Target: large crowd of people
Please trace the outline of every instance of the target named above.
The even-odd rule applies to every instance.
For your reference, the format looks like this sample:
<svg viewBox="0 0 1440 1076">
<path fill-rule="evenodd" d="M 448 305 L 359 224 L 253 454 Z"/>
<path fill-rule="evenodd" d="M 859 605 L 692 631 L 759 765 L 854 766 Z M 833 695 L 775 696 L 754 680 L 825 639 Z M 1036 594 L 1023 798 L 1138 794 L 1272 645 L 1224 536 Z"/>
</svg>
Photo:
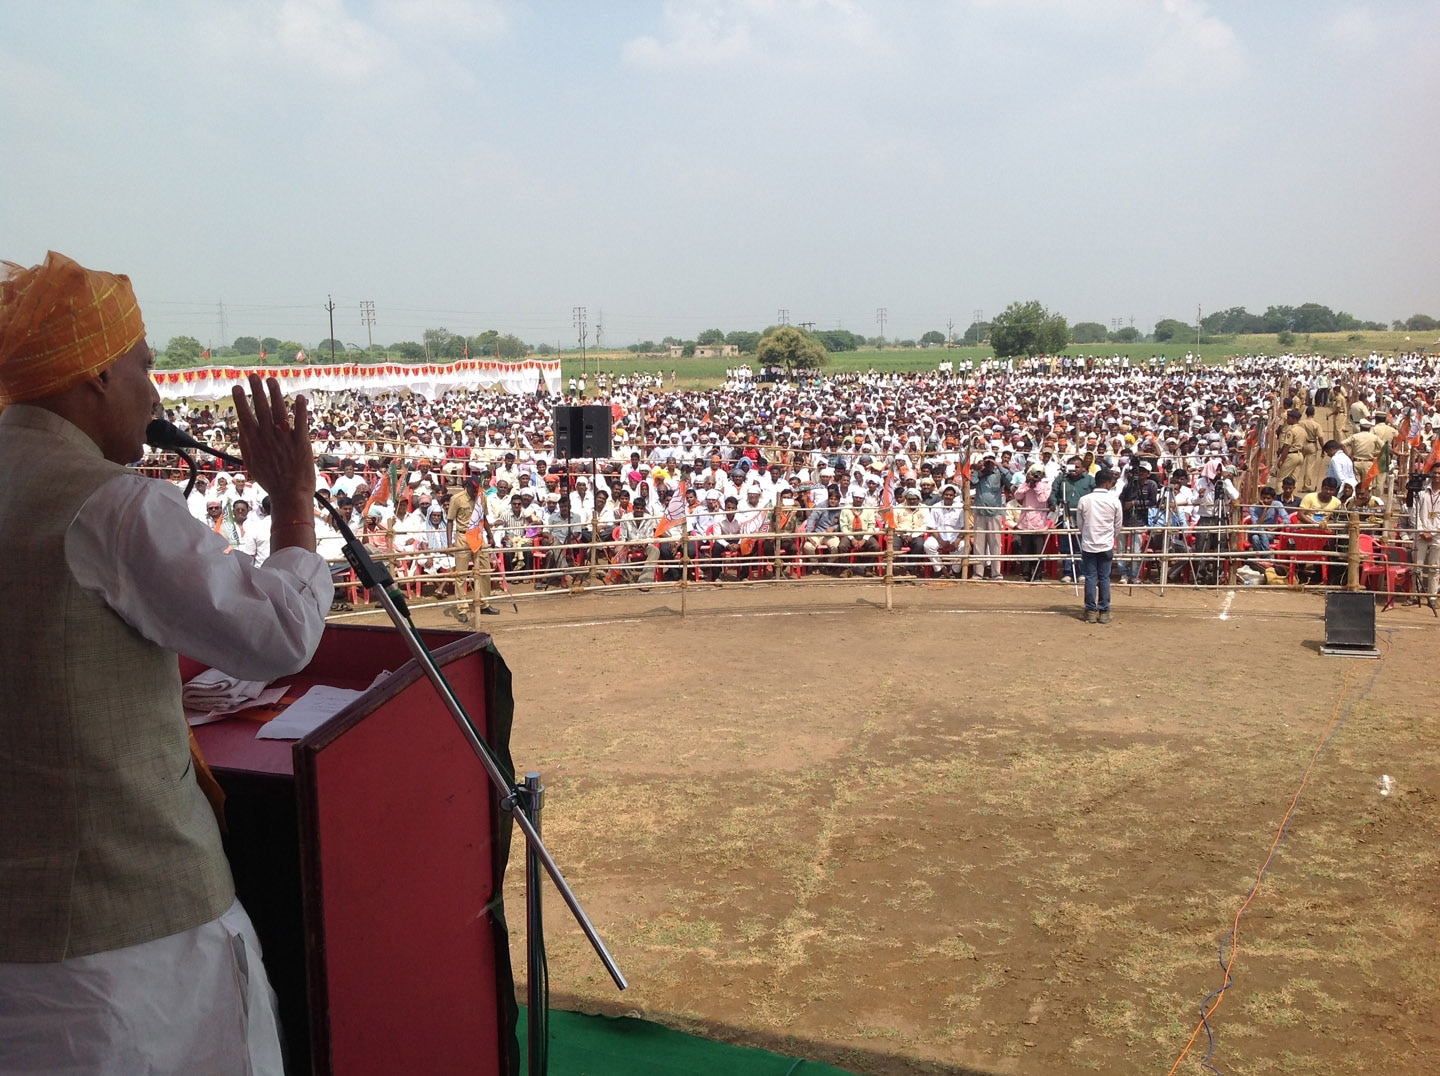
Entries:
<svg viewBox="0 0 1440 1076">
<path fill-rule="evenodd" d="M 1122 581 L 1216 582 L 1231 568 L 1245 580 L 1276 579 L 1276 541 L 1297 525 L 1332 532 L 1351 509 L 1405 532 L 1417 483 L 1379 481 L 1404 465 L 1418 472 L 1435 459 L 1437 359 L 1416 353 L 1338 362 L 1315 356 L 1241 357 L 1219 366 L 1099 359 L 992 361 L 962 371 L 814 376 L 798 381 L 758 379 L 741 367 L 711 391 L 665 390 L 663 376 L 598 377 L 585 397 L 459 391 L 432 400 L 415 394 L 338 394 L 313 401 L 318 481 L 358 535 L 412 578 L 434 577 L 432 589 L 463 597 L 472 578 L 484 613 L 495 574 L 509 586 L 566 587 L 585 579 L 646 585 L 681 577 L 713 580 L 761 574 L 880 574 L 1078 580 L 1082 562 L 1076 511 L 1098 476 L 1112 475 L 1124 513 L 1115 572 Z M 190 495 L 193 513 L 262 560 L 268 517 L 263 494 L 241 473 L 204 475 Z M 556 459 L 552 408 L 581 402 L 610 407 L 613 452 L 598 459 Z M 221 449 L 234 444 L 232 424 L 224 411 L 179 405 L 168 412 L 176 424 Z M 318 509 L 319 549 L 338 563 L 340 537 Z M 1318 563 L 1345 547 L 1342 535 L 1314 546 Z M 1412 549 L 1424 566 L 1431 541 L 1416 534 Z M 1300 577 L 1322 580 L 1319 563 L 1300 567 Z M 1393 511 L 1385 513 L 1386 488 L 1395 488 Z"/>
</svg>

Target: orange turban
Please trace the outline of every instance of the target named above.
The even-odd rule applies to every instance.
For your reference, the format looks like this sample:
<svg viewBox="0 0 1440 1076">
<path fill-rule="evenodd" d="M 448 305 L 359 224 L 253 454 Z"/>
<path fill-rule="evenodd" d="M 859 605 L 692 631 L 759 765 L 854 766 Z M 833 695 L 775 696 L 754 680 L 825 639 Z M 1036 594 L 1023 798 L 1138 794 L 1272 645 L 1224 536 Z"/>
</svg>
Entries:
<svg viewBox="0 0 1440 1076">
<path fill-rule="evenodd" d="M 128 277 L 86 269 L 63 255 L 51 251 L 42 264 L 27 269 L 10 262 L 0 262 L 0 406 L 44 397 L 62 390 L 108 367 L 144 338 L 146 329 Z"/>
</svg>

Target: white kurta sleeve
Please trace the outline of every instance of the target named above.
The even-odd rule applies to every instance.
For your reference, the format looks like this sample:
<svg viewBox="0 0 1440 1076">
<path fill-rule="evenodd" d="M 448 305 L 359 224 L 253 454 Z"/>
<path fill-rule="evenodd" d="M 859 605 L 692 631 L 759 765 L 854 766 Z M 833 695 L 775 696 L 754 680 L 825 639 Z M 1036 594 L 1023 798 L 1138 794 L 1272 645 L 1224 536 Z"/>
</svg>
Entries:
<svg viewBox="0 0 1440 1076">
<path fill-rule="evenodd" d="M 268 680 L 297 671 L 310 660 L 319 642 L 334 592 L 327 563 L 318 555 L 293 547 L 274 552 L 260 568 L 231 548 L 222 536 L 193 518 L 174 485 L 130 473 L 107 481 L 85 502 L 66 531 L 66 562 L 81 587 L 96 594 L 143 637 L 241 679 Z"/>
</svg>

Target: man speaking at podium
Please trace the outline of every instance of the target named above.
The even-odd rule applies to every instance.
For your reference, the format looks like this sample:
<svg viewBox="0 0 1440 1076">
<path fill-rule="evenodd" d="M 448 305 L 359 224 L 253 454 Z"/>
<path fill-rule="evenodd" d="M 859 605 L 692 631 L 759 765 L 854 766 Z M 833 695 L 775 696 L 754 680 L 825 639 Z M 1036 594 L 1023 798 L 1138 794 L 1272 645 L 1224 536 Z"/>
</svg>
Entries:
<svg viewBox="0 0 1440 1076">
<path fill-rule="evenodd" d="M 327 565 L 314 551 L 314 467 L 304 398 L 289 413 L 275 381 L 251 376 L 251 401 L 235 389 L 241 444 L 250 475 L 270 492 L 273 510 L 272 555 L 260 569 L 192 517 L 175 485 L 139 475 L 125 466 L 141 457 L 147 425 L 159 404 L 141 314 L 127 277 L 92 271 L 52 251 L 38 267 L 0 263 L 0 535 L 5 598 L 0 628 L 0 1073 L 281 1073 L 282 1067 L 272 999 L 253 929 L 235 897 L 215 815 L 202 789 L 180 700 L 177 651 L 241 678 L 268 680 L 303 668 L 317 647 L 333 593 Z"/>
</svg>

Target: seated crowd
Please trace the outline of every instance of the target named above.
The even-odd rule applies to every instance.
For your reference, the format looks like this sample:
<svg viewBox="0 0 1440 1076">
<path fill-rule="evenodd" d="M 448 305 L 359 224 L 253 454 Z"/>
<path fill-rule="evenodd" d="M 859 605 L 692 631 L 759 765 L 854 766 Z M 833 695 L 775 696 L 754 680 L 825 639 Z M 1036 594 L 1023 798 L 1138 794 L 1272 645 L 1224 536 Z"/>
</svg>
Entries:
<svg viewBox="0 0 1440 1076">
<path fill-rule="evenodd" d="M 344 394 L 314 403 L 320 483 L 366 544 L 395 560 L 397 577 L 434 577 L 434 590 L 463 594 L 469 573 L 544 588 L 589 579 L 651 583 L 681 576 L 710 580 L 775 574 L 910 574 L 1072 580 L 1078 576 L 1073 513 L 1100 468 L 1116 471 L 1125 517 L 1116 570 L 1123 582 L 1154 578 L 1217 581 L 1225 558 L 1241 553 L 1262 571 L 1297 526 L 1326 530 L 1354 507 L 1379 517 L 1375 483 L 1366 481 L 1382 454 L 1407 445 L 1418 462 L 1430 454 L 1427 380 L 1434 364 L 1383 360 L 1346 375 L 1313 358 L 1290 357 L 1174 371 L 1149 367 L 1013 374 L 988 368 L 959 377 L 936 375 L 842 375 L 799 384 L 737 382 L 715 391 L 667 392 L 619 383 L 609 395 L 617 453 L 602 460 L 555 460 L 547 415 L 554 399 L 457 392 L 433 401 L 406 394 L 372 398 Z M 204 476 L 190 496 L 194 513 L 260 559 L 268 520 L 262 494 L 239 473 Z M 221 447 L 234 441 L 223 414 L 177 408 L 171 419 Z M 321 551 L 339 561 L 338 535 L 319 512 Z"/>
</svg>

